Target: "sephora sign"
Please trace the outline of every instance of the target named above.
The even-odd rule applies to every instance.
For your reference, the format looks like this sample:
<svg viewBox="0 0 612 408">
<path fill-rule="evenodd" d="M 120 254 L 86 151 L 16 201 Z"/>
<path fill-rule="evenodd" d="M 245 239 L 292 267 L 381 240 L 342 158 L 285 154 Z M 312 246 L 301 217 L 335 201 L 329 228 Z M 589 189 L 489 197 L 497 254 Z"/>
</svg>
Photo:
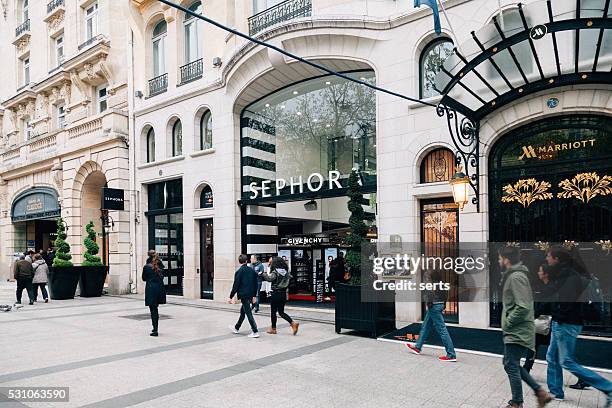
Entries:
<svg viewBox="0 0 612 408">
<path fill-rule="evenodd" d="M 249 187 L 250 195 L 249 199 L 263 198 L 267 198 L 284 194 L 300 194 L 306 192 L 317 192 L 321 190 L 325 187 L 330 190 L 343 188 L 340 182 L 341 172 L 333 170 L 328 172 L 327 179 L 320 173 L 312 173 L 304 180 L 303 176 L 293 177 L 286 179 L 266 180 L 259 183 L 255 182 L 250 183 Z"/>
</svg>

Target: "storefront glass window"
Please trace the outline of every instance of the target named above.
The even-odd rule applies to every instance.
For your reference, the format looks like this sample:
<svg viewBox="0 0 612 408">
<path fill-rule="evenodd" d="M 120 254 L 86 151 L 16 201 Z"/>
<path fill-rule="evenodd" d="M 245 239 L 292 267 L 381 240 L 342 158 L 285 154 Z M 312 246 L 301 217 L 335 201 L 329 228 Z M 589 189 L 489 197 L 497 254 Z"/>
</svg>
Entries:
<svg viewBox="0 0 612 408">
<path fill-rule="evenodd" d="M 365 181 L 375 183 L 376 165 L 376 104 L 374 91 L 362 85 L 333 76 L 324 76 L 297 83 L 282 89 L 256 102 L 245 109 L 242 116 L 243 191 L 248 191 L 251 182 L 284 179 L 288 187 L 292 179 L 305 183 L 310 175 L 319 172 L 327 181 L 330 171 L 339 171 L 341 181 L 345 182 L 353 168 L 359 168 Z M 375 75 L 371 70 L 347 73 L 351 77 L 375 84 Z"/>
</svg>

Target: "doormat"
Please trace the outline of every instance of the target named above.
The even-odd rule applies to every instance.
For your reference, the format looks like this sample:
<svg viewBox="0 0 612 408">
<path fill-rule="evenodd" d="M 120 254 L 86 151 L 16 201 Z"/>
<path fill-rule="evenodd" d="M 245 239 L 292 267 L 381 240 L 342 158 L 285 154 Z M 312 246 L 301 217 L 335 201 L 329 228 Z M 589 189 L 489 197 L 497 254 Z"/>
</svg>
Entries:
<svg viewBox="0 0 612 408">
<path fill-rule="evenodd" d="M 119 317 L 133 320 L 149 320 L 150 318 L 150 314 L 144 313 L 145 314 L 140 314 L 123 316 L 119 316 Z M 172 317 L 168 315 L 160 314 L 159 317 L 160 320 L 167 320 L 172 319 Z"/>
<path fill-rule="evenodd" d="M 455 348 L 503 355 L 503 349 L 502 332 L 498 330 L 466 328 L 461 327 L 447 326 Z M 612 341 L 578 338 L 576 349 L 576 358 L 579 363 L 585 366 L 607 369 L 612 369 L 612 358 L 608 357 L 612 355 Z M 381 337 L 381 339 L 390 340 L 404 343 L 408 341 L 414 342 L 418 339 L 418 335 L 421 327 L 421 323 L 414 323 Z M 424 344 L 442 346 L 442 343 L 436 331 L 433 330 Z M 536 359 L 546 360 L 546 346 L 540 346 L 537 352 Z"/>
</svg>

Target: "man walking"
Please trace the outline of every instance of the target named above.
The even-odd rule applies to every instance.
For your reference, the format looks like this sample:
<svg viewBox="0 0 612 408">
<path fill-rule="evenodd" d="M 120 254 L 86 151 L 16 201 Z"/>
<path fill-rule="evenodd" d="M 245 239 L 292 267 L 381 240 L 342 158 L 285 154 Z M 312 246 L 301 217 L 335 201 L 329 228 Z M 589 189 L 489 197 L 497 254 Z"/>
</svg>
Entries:
<svg viewBox="0 0 612 408">
<path fill-rule="evenodd" d="M 251 255 L 251 266 L 255 271 L 257 275 L 256 301 L 253 305 L 253 309 L 254 313 L 259 313 L 260 296 L 260 292 L 262 287 L 262 275 L 264 271 L 264 267 L 262 263 L 257 255 Z"/>
<path fill-rule="evenodd" d="M 524 368 L 520 364 L 521 358 L 525 356 L 529 350 L 535 351 L 535 333 L 533 296 L 528 275 L 528 270 L 520 261 L 520 255 L 519 248 L 514 246 L 507 246 L 500 249 L 498 258 L 499 264 L 502 269 L 502 302 L 503 306 L 502 319 L 502 327 L 504 347 L 503 365 L 509 379 L 512 397 L 506 408 L 523 408 L 522 378 L 534 392 L 537 398 L 539 408 L 543 407 L 552 400 L 552 396 L 541 388 Z"/>
<path fill-rule="evenodd" d="M 33 293 L 32 282 L 34 275 L 34 270 L 31 262 L 27 261 L 24 256 L 21 256 L 19 261 L 16 262 L 14 270 L 14 277 L 17 281 L 16 300 L 16 304 L 21 304 L 23 289 L 26 289 L 29 299 L 29 304 L 33 306 L 34 295 Z"/>
<path fill-rule="evenodd" d="M 252 314 L 251 304 L 256 302 L 257 278 L 257 274 L 251 267 L 247 266 L 248 257 L 242 253 L 239 257 L 240 268 L 235 273 L 233 286 L 230 295 L 228 299 L 228 303 L 235 304 L 234 296 L 236 295 L 241 302 L 240 316 L 235 326 L 230 326 L 230 330 L 237 335 L 246 315 L 253 332 L 247 337 L 254 338 L 258 338 L 259 334 L 255 320 Z"/>
<path fill-rule="evenodd" d="M 575 357 L 575 352 L 577 337 L 581 332 L 584 321 L 583 310 L 583 305 L 580 301 L 580 296 L 585 288 L 579 272 L 586 278 L 587 270 L 577 269 L 569 251 L 563 246 L 552 246 L 549 251 L 546 258 L 547 263 L 553 268 L 553 284 L 559 300 L 552 304 L 551 340 L 546 357 L 548 365 L 547 372 L 547 381 L 550 392 L 554 394 L 556 399 L 564 400 L 563 381 L 563 368 L 571 372 L 581 381 L 603 392 L 606 396 L 606 408 L 612 406 L 612 382 L 604 378 L 598 374 L 578 364 Z"/>
<path fill-rule="evenodd" d="M 448 292 L 443 290 L 433 290 L 424 292 L 427 308 L 427 312 L 422 324 L 418 340 L 414 346 L 408 343 L 406 345 L 411 352 L 420 356 L 423 344 L 431 331 L 432 327 L 438 332 L 446 351 L 446 355 L 438 358 L 439 361 L 446 362 L 455 362 L 457 361 L 453 343 L 444 321 L 443 314 Z M 437 284 L 441 282 L 441 277 L 438 271 L 426 272 L 425 280 L 429 283 Z"/>
</svg>

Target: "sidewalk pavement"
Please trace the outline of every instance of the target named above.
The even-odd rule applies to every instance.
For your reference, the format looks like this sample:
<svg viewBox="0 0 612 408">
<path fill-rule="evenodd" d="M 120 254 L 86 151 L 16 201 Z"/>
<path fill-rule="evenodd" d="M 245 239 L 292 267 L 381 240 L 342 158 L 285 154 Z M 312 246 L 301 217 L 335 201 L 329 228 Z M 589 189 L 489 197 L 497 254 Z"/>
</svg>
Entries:
<svg viewBox="0 0 612 408">
<path fill-rule="evenodd" d="M 510 395 L 509 385 L 499 357 L 459 354 L 457 363 L 441 363 L 436 360 L 439 350 L 426 347 L 422 356 L 412 355 L 401 345 L 343 334 L 336 335 L 332 324 L 303 320 L 298 336 L 292 336 L 286 322 L 279 320 L 279 335 L 267 335 L 268 316 L 256 315 L 261 334 L 259 339 L 246 338 L 249 331 L 244 324 L 240 335 L 231 334 L 227 327 L 236 321 L 238 306 L 230 306 L 231 311 L 172 304 L 161 306 L 160 337 L 148 337 L 150 329 L 147 310 L 140 298 L 104 296 L 26 305 L 18 311 L 0 313 L 0 337 L 4 346 L 0 364 L 0 387 L 21 386 L 70 386 L 69 403 L 0 402 L 0 407 L 140 407 L 144 408 L 243 407 L 366 407 L 491 408 L 504 407 Z M 603 395 L 595 390 L 580 391 L 566 389 L 566 401 L 550 403 L 551 408 L 585 407 L 598 408 L 604 405 Z M 0 287 L 0 304 L 14 302 L 14 284 L 2 283 Z M 540 383 L 545 382 L 545 365 L 537 363 L 532 372 Z M 536 407 L 535 400 L 526 389 L 526 408 Z M 565 379 L 567 385 L 575 380 L 569 373 Z"/>
</svg>

